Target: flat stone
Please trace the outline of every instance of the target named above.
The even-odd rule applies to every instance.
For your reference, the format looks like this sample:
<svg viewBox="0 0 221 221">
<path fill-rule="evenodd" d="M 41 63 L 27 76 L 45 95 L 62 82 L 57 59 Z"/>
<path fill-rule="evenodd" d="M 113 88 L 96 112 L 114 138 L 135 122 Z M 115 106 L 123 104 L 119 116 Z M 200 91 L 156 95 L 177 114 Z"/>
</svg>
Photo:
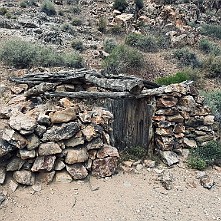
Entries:
<svg viewBox="0 0 221 221">
<path fill-rule="evenodd" d="M 19 149 L 20 158 L 24 160 L 27 159 L 34 158 L 36 155 L 35 150 L 29 150 L 21 149 L 20 151 Z"/>
<path fill-rule="evenodd" d="M 43 172 L 39 173 L 38 178 L 42 183 L 44 183 L 48 184 L 52 182 L 54 178 L 55 174 L 55 171 L 51 171 L 53 172 Z"/>
<path fill-rule="evenodd" d="M 26 138 L 25 138 L 17 132 L 12 129 L 8 128 L 10 129 L 5 129 L 3 132 L 2 139 L 6 141 L 10 144 L 18 148 L 19 149 L 21 149 L 27 146 L 28 142 Z"/>
<path fill-rule="evenodd" d="M 65 164 L 61 159 L 57 159 L 55 163 L 55 168 L 54 168 L 56 171 L 60 171 L 65 168 Z"/>
<path fill-rule="evenodd" d="M 35 177 L 32 173 L 32 172 L 25 170 L 20 170 L 22 171 L 17 171 L 13 173 L 13 178 L 15 179 L 17 183 L 25 185 L 34 185 L 35 181 Z"/>
<path fill-rule="evenodd" d="M 196 106 L 196 103 L 193 97 L 194 96 L 188 95 L 183 97 L 179 100 L 179 104 L 178 105 L 182 106 L 182 110 L 189 111 L 194 111 Z"/>
<path fill-rule="evenodd" d="M 59 141 L 71 138 L 72 137 L 80 130 L 80 124 L 76 122 L 72 122 L 68 123 L 64 123 L 60 126 L 52 126 L 52 128 L 46 131 L 43 136 L 42 141 Z"/>
<path fill-rule="evenodd" d="M 97 154 L 97 158 L 104 158 L 109 156 L 110 157 L 115 157 L 119 158 L 119 154 L 117 148 L 114 147 L 109 145 L 104 145 L 102 149 L 98 150 Z"/>
<path fill-rule="evenodd" d="M 95 176 L 101 177 L 105 177 L 110 176 L 116 173 L 118 162 L 118 158 L 116 157 L 105 157 L 107 158 L 100 159 L 96 159 L 93 161 L 92 168 L 92 174 Z"/>
<path fill-rule="evenodd" d="M 162 186 L 167 190 L 171 190 L 173 187 L 173 182 L 172 184 L 173 178 L 173 177 L 171 173 L 167 170 L 165 170 L 162 175 L 161 182 Z"/>
<path fill-rule="evenodd" d="M 184 133 L 185 131 L 185 126 L 181 123 L 179 123 L 175 125 L 174 129 L 174 133 Z"/>
<path fill-rule="evenodd" d="M 15 149 L 17 147 L 15 147 L 11 145 L 7 142 L 1 139 L 0 140 L 0 158 L 5 155 L 9 153 Z"/>
<path fill-rule="evenodd" d="M 75 164 L 68 166 L 66 165 L 67 172 L 71 175 L 71 177 L 75 180 L 83 179 L 87 177 L 88 173 L 87 169 L 81 164 Z"/>
<path fill-rule="evenodd" d="M 36 172 L 40 170 L 52 171 L 51 170 L 53 169 L 55 160 L 56 158 L 56 156 L 41 156 L 36 158 L 34 163 L 31 169 L 31 171 Z"/>
<path fill-rule="evenodd" d="M 55 182 L 62 183 L 71 183 L 72 182 L 72 178 L 69 174 L 69 173 L 65 171 L 60 171 L 62 172 L 56 172 L 55 178 Z"/>
<path fill-rule="evenodd" d="M 144 160 L 144 163 L 145 167 L 150 168 L 152 168 L 156 167 L 156 161 L 150 160 Z"/>
<path fill-rule="evenodd" d="M 9 120 L 9 124 L 11 127 L 12 128 L 18 131 L 23 131 L 24 134 L 28 134 L 33 133 L 34 130 L 37 124 L 37 120 L 28 114 L 24 114 L 20 112 L 14 112 L 12 116 L 11 116 Z"/>
<path fill-rule="evenodd" d="M 29 150 L 33 150 L 37 148 L 40 144 L 40 139 L 34 134 L 33 134 L 28 137 L 27 138 L 28 143 L 27 144 L 26 148 Z"/>
<path fill-rule="evenodd" d="M 20 170 L 25 162 L 25 161 L 17 157 L 16 157 L 12 159 L 8 164 L 6 168 L 6 171 L 13 171 Z"/>
<path fill-rule="evenodd" d="M 153 116 L 152 119 L 154 121 L 161 121 L 159 122 L 164 121 L 165 121 L 166 117 L 162 115 L 155 115 L 157 116 Z"/>
<path fill-rule="evenodd" d="M 163 121 L 158 122 L 156 123 L 155 121 L 155 125 L 157 125 L 157 127 L 162 128 L 168 128 L 175 125 L 175 122 L 171 122 L 163 120 Z"/>
<path fill-rule="evenodd" d="M 59 102 L 61 105 L 62 106 L 66 108 L 68 108 L 74 106 L 74 104 L 67 98 L 63 98 L 59 100 Z"/>
<path fill-rule="evenodd" d="M 161 109 L 160 109 L 155 112 L 156 115 L 165 115 L 163 116 L 171 115 L 169 116 L 174 115 L 175 115 L 179 113 L 177 109 L 174 107 L 171 108 Z"/>
<path fill-rule="evenodd" d="M 166 107 L 169 108 L 167 107 L 172 107 L 176 105 L 178 101 L 178 99 L 172 96 L 162 96 L 162 97 L 157 99 L 157 103 L 156 104 L 158 108 Z"/>
<path fill-rule="evenodd" d="M 167 116 L 167 120 L 171 122 L 173 122 L 182 123 L 184 120 L 184 118 L 179 114 L 171 116 Z"/>
<path fill-rule="evenodd" d="M 156 128 L 155 132 L 157 135 L 164 136 L 172 136 L 173 134 L 172 128 Z"/>
<path fill-rule="evenodd" d="M 170 151 L 160 151 L 160 155 L 164 163 L 168 165 L 168 166 L 172 166 L 174 164 L 178 163 L 179 161 L 178 155 L 174 152 Z"/>
<path fill-rule="evenodd" d="M 15 192 L 18 187 L 18 183 L 16 181 L 12 180 L 10 180 L 9 185 L 9 186 L 13 193 L 14 192 Z"/>
<path fill-rule="evenodd" d="M 97 138 L 88 143 L 88 145 L 86 146 L 88 150 L 95 149 L 101 149 L 103 146 L 104 145 L 102 139 L 101 138 Z"/>
<path fill-rule="evenodd" d="M 214 118 L 216 118 L 212 115 L 208 115 L 204 117 L 204 125 L 213 125 L 214 123 Z"/>
<path fill-rule="evenodd" d="M 62 152 L 62 150 L 58 144 L 54 142 L 48 142 L 40 144 L 38 152 L 40 156 L 44 156 L 57 154 Z"/>
<path fill-rule="evenodd" d="M 6 174 L 6 169 L 4 167 L 0 167 L 0 184 L 3 184 L 5 180 Z"/>
<path fill-rule="evenodd" d="M 82 163 L 88 160 L 88 153 L 86 148 L 82 148 L 78 149 L 67 149 L 67 154 L 65 160 L 66 163 L 69 164 L 79 163 L 83 162 Z"/>
<path fill-rule="evenodd" d="M 202 143 L 203 142 L 210 141 L 214 140 L 214 136 L 212 135 L 207 135 L 203 136 L 198 136 L 195 138 L 198 142 Z"/>
<path fill-rule="evenodd" d="M 93 126 L 90 125 L 86 127 L 82 130 L 82 132 L 85 137 L 87 141 L 91 141 L 95 136 L 96 138 L 96 134 L 95 129 Z"/>
<path fill-rule="evenodd" d="M 73 147 L 71 148 L 76 147 L 80 145 L 84 144 L 84 138 L 82 137 L 73 137 L 69 139 L 64 141 L 65 146 L 68 147 Z"/>
<path fill-rule="evenodd" d="M 190 148 L 194 148 L 198 146 L 197 145 L 196 141 L 192 139 L 185 138 L 184 137 L 183 142 L 185 146 L 186 147 Z"/>
<path fill-rule="evenodd" d="M 52 111 L 49 115 L 49 116 L 51 120 L 52 123 L 66 123 L 72 120 L 75 120 L 76 118 L 76 112 L 75 108 L 71 108 L 71 107 L 69 108 L 64 109 L 66 110 L 57 111 L 53 113 Z"/>
</svg>

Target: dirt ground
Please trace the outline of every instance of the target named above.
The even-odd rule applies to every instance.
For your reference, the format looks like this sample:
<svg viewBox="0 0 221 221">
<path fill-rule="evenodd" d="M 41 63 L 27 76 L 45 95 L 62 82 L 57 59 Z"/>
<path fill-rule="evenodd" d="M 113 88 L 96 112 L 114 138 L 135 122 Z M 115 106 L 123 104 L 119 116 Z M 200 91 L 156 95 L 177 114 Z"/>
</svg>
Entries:
<svg viewBox="0 0 221 221">
<path fill-rule="evenodd" d="M 200 221 L 221 220 L 221 171 L 213 170 L 209 171 L 212 175 L 216 183 L 212 189 L 208 190 L 202 187 L 196 177 L 196 171 L 176 167 L 169 170 L 173 173 L 174 182 L 173 190 L 165 190 L 157 179 L 159 169 L 149 170 L 146 169 L 138 174 L 124 174 L 121 172 L 111 178 L 105 179 L 99 179 L 91 178 L 90 182 L 88 181 L 73 182 L 68 184 L 55 183 L 42 187 L 41 191 L 35 193 L 31 187 L 20 187 L 13 193 L 7 188 L 7 184 L 3 187 L 3 191 L 7 193 L 7 199 L 0 207 L 0 213 L 1 221 L 23 221 L 27 220 L 34 221 L 61 221 L 59 220 L 71 221 L 75 220 L 80 221 L 104 220 L 121 221 L 126 220 L 139 221 L 144 220 L 159 221 L 163 220 L 184 221 Z"/>
</svg>

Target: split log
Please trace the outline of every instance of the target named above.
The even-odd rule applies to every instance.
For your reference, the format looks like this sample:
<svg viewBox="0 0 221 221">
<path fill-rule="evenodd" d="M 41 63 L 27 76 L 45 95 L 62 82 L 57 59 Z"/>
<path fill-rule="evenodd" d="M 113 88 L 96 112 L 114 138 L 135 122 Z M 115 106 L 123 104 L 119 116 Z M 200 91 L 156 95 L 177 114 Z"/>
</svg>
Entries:
<svg viewBox="0 0 221 221">
<path fill-rule="evenodd" d="M 84 98 L 91 99 L 106 98 L 110 98 L 114 99 L 121 98 L 130 98 L 134 97 L 133 95 L 128 92 L 92 92 L 82 91 L 80 92 L 46 92 L 44 93 L 46 97 L 63 97 L 76 98 L 80 98 L 80 99 Z"/>
</svg>

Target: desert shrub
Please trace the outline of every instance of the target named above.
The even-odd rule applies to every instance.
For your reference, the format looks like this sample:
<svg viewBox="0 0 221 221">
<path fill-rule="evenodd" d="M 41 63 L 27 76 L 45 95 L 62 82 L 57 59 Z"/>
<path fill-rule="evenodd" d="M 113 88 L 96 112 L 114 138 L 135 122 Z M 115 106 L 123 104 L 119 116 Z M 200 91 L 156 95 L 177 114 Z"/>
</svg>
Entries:
<svg viewBox="0 0 221 221">
<path fill-rule="evenodd" d="M 0 10 L 0 15 L 5 15 L 8 11 L 5 7 L 1 7 Z"/>
<path fill-rule="evenodd" d="M 73 40 L 75 41 L 72 41 L 71 45 L 73 49 L 80 51 L 83 51 L 84 49 L 83 42 L 78 40 Z"/>
<path fill-rule="evenodd" d="M 140 160 L 142 159 L 146 156 L 147 152 L 144 148 L 140 147 L 129 147 L 125 149 L 120 153 L 120 156 L 122 161 L 134 160 L 138 161 L 136 160 Z"/>
<path fill-rule="evenodd" d="M 186 66 L 190 66 L 194 68 L 199 67 L 200 67 L 200 62 L 198 58 L 195 53 L 191 52 L 188 48 L 180 48 L 182 49 L 177 49 L 174 54 L 174 57 L 180 61 L 181 65 Z"/>
<path fill-rule="evenodd" d="M 81 23 L 83 23 L 81 19 L 77 18 L 74 18 L 71 23 L 73 26 L 79 26 L 83 24 Z"/>
<path fill-rule="evenodd" d="M 135 47 L 140 50 L 144 51 L 145 52 L 156 52 L 158 50 L 158 46 L 155 38 L 151 36 L 145 36 L 140 34 L 134 33 L 132 33 L 128 35 L 125 40 L 125 43 L 130 46 Z"/>
<path fill-rule="evenodd" d="M 209 76 L 214 77 L 221 77 L 221 56 L 216 56 L 218 57 L 215 57 L 211 59 L 211 63 L 209 65 Z"/>
<path fill-rule="evenodd" d="M 107 21 L 105 17 L 101 17 L 98 21 L 98 31 L 99 31 L 103 33 L 107 32 L 106 31 L 107 25 Z"/>
<path fill-rule="evenodd" d="M 174 75 L 167 76 L 158 78 L 157 80 L 156 78 L 156 83 L 160 84 L 161 85 L 168 85 L 176 83 L 180 83 L 187 80 L 191 80 L 191 79 L 190 75 L 186 72 L 179 72 Z"/>
<path fill-rule="evenodd" d="M 220 54 L 221 54 L 221 50 L 218 45 L 215 44 L 205 39 L 202 39 L 199 43 L 199 49 L 205 53 L 212 54 L 216 56 Z"/>
<path fill-rule="evenodd" d="M 36 6 L 37 2 L 37 0 L 22 0 L 24 1 L 20 2 L 20 7 L 22 8 L 26 8 L 30 6 Z"/>
<path fill-rule="evenodd" d="M 123 27 L 120 25 L 115 25 L 110 28 L 110 33 L 114 35 L 121 35 L 124 31 Z"/>
<path fill-rule="evenodd" d="M 61 30 L 64 32 L 66 32 L 72 35 L 76 34 L 75 33 L 75 31 L 71 25 L 67 23 L 66 23 L 61 26 Z"/>
<path fill-rule="evenodd" d="M 69 12 L 75 14 L 80 14 L 81 10 L 79 6 L 72 6 L 71 8 L 70 6 Z"/>
<path fill-rule="evenodd" d="M 219 39 L 221 39 L 221 26 L 219 25 L 210 24 L 206 24 L 202 26 L 201 29 L 201 34 L 208 36 L 215 37 Z"/>
<path fill-rule="evenodd" d="M 111 53 L 111 52 L 117 45 L 117 41 L 116 43 L 115 39 L 111 38 L 106 38 L 104 41 L 104 50 L 109 53 Z"/>
<path fill-rule="evenodd" d="M 18 40 L 10 40 L 3 45 L 0 51 L 0 60 L 4 62 L 5 64 L 15 66 L 13 67 L 20 68 L 25 68 L 39 65 L 44 66 L 67 66 L 74 67 L 78 68 L 83 66 L 82 63 L 82 59 L 78 54 L 74 53 L 69 54 L 63 53 L 59 53 L 53 49 L 48 47 L 41 47 L 26 41 Z"/>
<path fill-rule="evenodd" d="M 75 4 L 79 4 L 79 0 L 66 0 L 66 3 L 69 5 Z"/>
<path fill-rule="evenodd" d="M 124 45 L 119 45 L 114 48 L 110 54 L 104 61 L 104 68 L 105 68 L 107 72 L 114 74 L 125 73 L 132 71 L 138 70 L 144 66 L 144 58 L 142 54 L 138 51 L 134 49 L 128 47 Z"/>
<path fill-rule="evenodd" d="M 113 6 L 113 8 L 122 12 L 128 7 L 128 4 L 126 0 L 115 0 Z"/>
<path fill-rule="evenodd" d="M 191 150 L 188 162 L 189 166 L 196 169 L 202 170 L 209 166 L 209 165 L 213 165 L 216 161 L 221 159 L 221 143 L 217 141 L 211 141 L 206 144 L 206 145 L 198 147 L 192 150 Z"/>
<path fill-rule="evenodd" d="M 54 4 L 49 0 L 44 0 L 41 7 L 41 11 L 45 13 L 49 16 L 55 15 L 57 14 L 56 11 Z"/>
</svg>

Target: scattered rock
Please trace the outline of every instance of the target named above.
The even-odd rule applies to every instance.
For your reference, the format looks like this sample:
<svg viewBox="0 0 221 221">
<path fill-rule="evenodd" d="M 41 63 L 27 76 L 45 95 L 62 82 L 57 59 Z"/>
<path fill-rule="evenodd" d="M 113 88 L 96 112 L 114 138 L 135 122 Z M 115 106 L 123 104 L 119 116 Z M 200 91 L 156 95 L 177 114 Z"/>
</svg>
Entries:
<svg viewBox="0 0 221 221">
<path fill-rule="evenodd" d="M 32 189 L 36 192 L 37 192 L 41 191 L 42 187 L 41 188 L 41 184 L 37 183 L 37 184 L 32 185 Z"/>
<path fill-rule="evenodd" d="M 171 190 L 173 187 L 173 182 L 172 184 L 173 180 L 173 177 L 171 173 L 167 170 L 165 170 L 162 175 L 161 180 L 162 186 L 167 190 Z"/>
<path fill-rule="evenodd" d="M 200 183 L 203 187 L 207 189 L 212 189 L 210 188 L 214 187 L 215 183 L 214 181 L 210 176 L 206 175 L 204 177 L 203 175 L 200 179 Z"/>
<path fill-rule="evenodd" d="M 35 177 L 30 171 L 22 170 L 21 171 L 17 171 L 13 173 L 13 177 L 16 181 L 17 182 L 24 185 L 34 185 L 35 181 Z"/>
<path fill-rule="evenodd" d="M 5 180 L 6 175 L 6 171 L 4 167 L 0 167 L 0 184 L 3 184 Z"/>
</svg>

